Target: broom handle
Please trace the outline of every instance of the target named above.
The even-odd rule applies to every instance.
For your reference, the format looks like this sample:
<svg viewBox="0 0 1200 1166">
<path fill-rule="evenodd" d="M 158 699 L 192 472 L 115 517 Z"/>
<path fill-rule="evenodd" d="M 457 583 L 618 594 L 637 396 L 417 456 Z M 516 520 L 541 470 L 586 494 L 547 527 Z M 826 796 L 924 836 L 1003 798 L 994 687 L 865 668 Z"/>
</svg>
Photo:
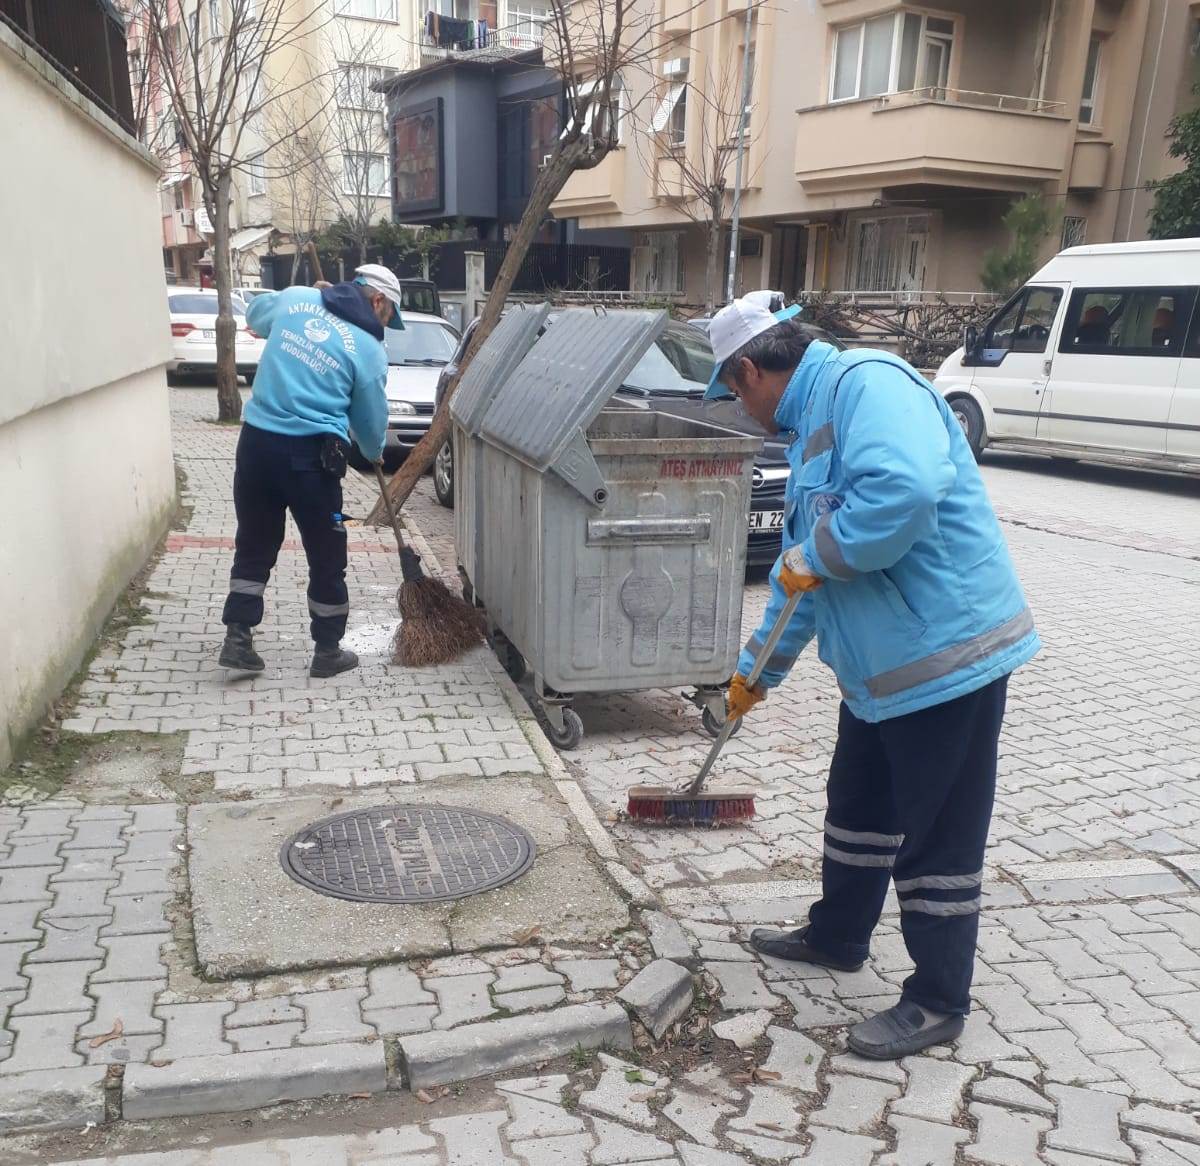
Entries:
<svg viewBox="0 0 1200 1166">
<path fill-rule="evenodd" d="M 746 688 L 753 688 L 765 668 L 766 664 L 782 637 L 804 593 L 798 591 L 787 600 L 755 659 L 752 669 L 746 679 Z M 741 718 L 728 718 L 723 726 L 698 774 L 686 789 L 684 796 L 691 797 L 698 795 L 711 769 Z"/>
<path fill-rule="evenodd" d="M 383 502 L 398 546 L 398 550 L 402 552 L 407 548 L 400 532 L 398 517 L 387 491 L 387 484 L 379 463 L 372 463 Z"/>
<path fill-rule="evenodd" d="M 314 242 L 310 240 L 305 246 L 304 249 L 310 260 L 316 281 L 325 282 L 319 255 Z"/>
</svg>

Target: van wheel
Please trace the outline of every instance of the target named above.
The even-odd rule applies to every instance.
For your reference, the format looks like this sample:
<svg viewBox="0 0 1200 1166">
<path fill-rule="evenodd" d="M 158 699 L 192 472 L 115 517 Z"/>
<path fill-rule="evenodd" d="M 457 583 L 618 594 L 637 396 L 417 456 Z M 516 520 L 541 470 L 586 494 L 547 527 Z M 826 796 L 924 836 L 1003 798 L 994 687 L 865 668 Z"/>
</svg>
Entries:
<svg viewBox="0 0 1200 1166">
<path fill-rule="evenodd" d="M 958 397 L 949 402 L 951 409 L 962 430 L 977 462 L 986 443 L 986 433 L 983 415 L 977 404 L 970 397 Z"/>
</svg>

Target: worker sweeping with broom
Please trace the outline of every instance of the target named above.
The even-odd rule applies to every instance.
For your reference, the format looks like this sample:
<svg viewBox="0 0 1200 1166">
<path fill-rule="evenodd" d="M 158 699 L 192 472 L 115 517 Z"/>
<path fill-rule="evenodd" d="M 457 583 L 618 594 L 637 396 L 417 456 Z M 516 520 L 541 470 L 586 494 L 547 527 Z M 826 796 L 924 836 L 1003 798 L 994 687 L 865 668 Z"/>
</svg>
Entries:
<svg viewBox="0 0 1200 1166">
<path fill-rule="evenodd" d="M 772 595 L 760 627 L 743 651 L 728 697 L 729 718 L 742 718 L 783 679 L 813 635 L 844 696 L 828 780 L 821 899 L 811 907 L 807 926 L 795 931 L 754 930 L 750 943 L 770 957 L 850 971 L 862 966 L 892 878 L 899 899 L 903 937 L 915 966 L 896 1005 L 850 1027 L 849 1047 L 863 1056 L 892 1060 L 958 1037 L 967 1015 L 980 908 L 984 853 L 994 797 L 998 746 L 1009 674 L 1038 651 L 1038 635 L 977 467 L 960 427 L 940 395 L 901 359 L 880 351 L 839 352 L 793 319 L 799 309 L 771 311 L 772 293 L 758 291 L 721 309 L 709 327 L 716 362 L 708 397 L 735 395 L 762 427 L 791 435 L 782 554 L 771 574 Z M 753 686 L 746 679 L 784 606 L 798 594 L 801 598 Z"/>
<path fill-rule="evenodd" d="M 227 630 L 218 663 L 245 673 L 262 671 L 265 664 L 253 646 L 253 629 L 262 621 L 265 589 L 284 538 L 286 512 L 291 511 L 300 532 L 309 565 L 308 606 L 315 650 L 310 669 L 312 677 L 330 677 L 358 666 L 358 656 L 340 646 L 350 609 L 346 585 L 347 535 L 342 519 L 342 487 L 351 435 L 366 458 L 374 461 L 382 455 L 387 424 L 385 327 L 402 328 L 400 284 L 393 273 L 380 265 L 364 265 L 351 282 L 314 288 L 295 287 L 254 297 L 247 310 L 247 325 L 266 340 L 237 448 L 234 490 L 237 524 L 234 560 L 223 618 Z"/>
</svg>

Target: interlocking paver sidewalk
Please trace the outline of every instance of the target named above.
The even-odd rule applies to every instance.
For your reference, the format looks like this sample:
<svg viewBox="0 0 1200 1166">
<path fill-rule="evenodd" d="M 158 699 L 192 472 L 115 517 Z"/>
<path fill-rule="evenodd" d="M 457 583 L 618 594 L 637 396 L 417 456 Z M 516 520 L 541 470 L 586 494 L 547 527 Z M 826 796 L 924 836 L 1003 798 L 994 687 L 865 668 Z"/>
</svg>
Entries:
<svg viewBox="0 0 1200 1166">
<path fill-rule="evenodd" d="M 986 459 L 983 470 L 1031 599 L 1047 648 L 1013 681 L 991 843 L 973 1016 L 957 1048 L 907 1063 L 928 1066 L 934 1076 L 906 1070 L 885 1113 L 889 1148 L 875 1162 L 978 1162 L 1129 1161 L 1156 1148 L 1118 1131 L 1116 1121 L 1129 1105 L 1200 1106 L 1200 1075 L 1194 1067 L 1200 1031 L 1200 901 L 1191 872 L 1200 871 L 1200 675 L 1194 663 L 1200 653 L 1200 558 L 1193 532 L 1200 529 L 1200 502 L 1189 482 L 1089 467 L 1063 471 L 1029 459 Z M 709 833 L 612 826 L 623 853 L 671 909 L 670 942 L 678 952 L 696 948 L 728 1008 L 753 1008 L 765 992 L 788 1000 L 795 1026 L 837 1048 L 844 1024 L 893 999 L 909 969 L 891 899 L 874 946 L 875 988 L 851 989 L 852 976 L 755 961 L 746 941 L 750 925 L 799 923 L 817 891 L 825 773 L 836 720 L 837 692 L 811 652 L 726 749 L 719 780 L 759 787 L 759 818 L 749 826 Z M 570 763 L 604 818 L 620 810 L 628 785 L 690 776 L 707 746 L 692 709 L 672 692 L 579 699 L 587 735 Z M 424 491 L 412 508 L 429 541 L 447 563 L 455 550 L 448 516 Z M 853 1059 L 816 1057 L 835 1105 L 848 1072 L 864 1071 Z M 745 629 L 755 627 L 767 592 L 761 581 L 747 587 Z M 1200 1137 L 1189 1123 L 1166 1132 L 1189 1141 L 1178 1160 L 1200 1158 Z M 1102 1106 L 1089 1122 L 1079 1097 L 1094 1089 Z"/>
<path fill-rule="evenodd" d="M 730 1016 L 750 1017 L 744 1050 L 709 1033 L 695 1067 L 644 1047 L 645 1071 L 605 1061 L 545 1079 L 507 1081 L 469 1114 L 438 1116 L 364 1136 L 270 1139 L 246 1148 L 167 1151 L 154 1166 L 374 1161 L 559 1163 L 673 1162 L 701 1166 L 757 1161 L 862 1164 L 1195 1161 L 1200 1150 L 1200 953 L 1200 731 L 1197 727 L 1200 569 L 1191 532 L 1200 528 L 1200 501 L 1172 484 L 1083 469 L 1072 476 L 1002 458 L 984 467 L 1048 646 L 1014 681 L 993 835 L 974 1012 L 958 1045 L 896 1064 L 868 1064 L 844 1053 L 844 1024 L 893 1000 L 909 970 L 890 898 L 868 968 L 855 976 L 758 960 L 745 941 L 752 925 L 799 923 L 817 888 L 823 785 L 837 702 L 826 673 L 809 657 L 728 749 L 720 777 L 758 783 L 760 816 L 753 825 L 715 832 L 652 830 L 608 819 L 630 784 L 690 774 L 707 747 L 691 708 L 670 692 L 581 699 L 588 736 L 566 763 L 597 808 L 626 867 L 659 898 L 635 934 L 606 951 L 537 948 L 452 957 L 415 965 L 203 983 L 181 944 L 181 818 L 173 805 L 91 806 L 70 800 L 0 812 L 0 1098 L 96 1121 L 106 1064 L 124 1066 L 134 1111 L 164 1104 L 153 1074 L 186 1082 L 190 1064 L 253 1096 L 267 1082 L 281 1096 L 310 1051 L 324 1052 L 331 1089 L 387 1075 L 390 1043 L 475 1023 L 520 1024 L 521 1009 L 603 1004 L 655 956 L 697 971 L 696 987 Z M 383 665 L 394 617 L 394 550 L 383 531 L 351 535 L 352 641 L 366 667 L 351 679 L 307 680 L 302 557 L 292 543 L 283 552 L 261 639 L 271 665 L 261 678 L 231 686 L 211 663 L 229 557 L 232 431 L 206 423 L 207 395 L 174 394 L 179 449 L 194 509 L 188 530 L 174 535 L 150 582 L 150 619 L 91 667 L 72 728 L 184 733 L 184 770 L 223 797 L 441 780 L 440 773 L 531 772 L 564 779 L 484 649 L 437 673 L 411 675 Z M 445 570 L 455 561 L 449 523 L 423 483 L 409 510 Z M 346 509 L 365 513 L 371 490 L 351 477 Z M 746 627 L 755 624 L 765 593 L 760 582 L 747 588 Z M 764 1066 L 762 1079 L 734 1079 L 744 1064 Z"/>
</svg>

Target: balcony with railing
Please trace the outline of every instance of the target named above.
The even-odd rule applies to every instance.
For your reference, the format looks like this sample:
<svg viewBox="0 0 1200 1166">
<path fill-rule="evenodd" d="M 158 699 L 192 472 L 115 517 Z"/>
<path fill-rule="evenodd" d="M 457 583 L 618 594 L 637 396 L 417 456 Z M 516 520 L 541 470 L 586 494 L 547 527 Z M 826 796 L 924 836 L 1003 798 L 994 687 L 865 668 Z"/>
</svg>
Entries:
<svg viewBox="0 0 1200 1166">
<path fill-rule="evenodd" d="M 459 58 L 477 60 L 504 60 L 542 47 L 547 20 L 535 15 L 527 15 L 511 20 L 502 27 L 495 27 L 478 15 L 473 7 L 467 10 L 473 14 L 462 18 L 448 17 L 432 12 L 426 14 L 421 40 L 421 55 L 425 62 L 442 58 Z"/>
<path fill-rule="evenodd" d="M 1001 94 L 936 86 L 854 100 L 838 101 L 797 111 L 795 174 L 809 196 L 842 195 L 904 185 L 940 185 L 1016 191 L 1060 177 L 1071 164 L 1073 124 L 1062 103 Z"/>
<path fill-rule="evenodd" d="M 57 0 L 54 4 L 40 0 L 0 0 L 0 21 L 28 43 L 78 90 L 102 109 L 130 134 L 135 134 L 134 118 L 127 56 L 125 23 L 114 4 L 107 0 Z"/>
</svg>

